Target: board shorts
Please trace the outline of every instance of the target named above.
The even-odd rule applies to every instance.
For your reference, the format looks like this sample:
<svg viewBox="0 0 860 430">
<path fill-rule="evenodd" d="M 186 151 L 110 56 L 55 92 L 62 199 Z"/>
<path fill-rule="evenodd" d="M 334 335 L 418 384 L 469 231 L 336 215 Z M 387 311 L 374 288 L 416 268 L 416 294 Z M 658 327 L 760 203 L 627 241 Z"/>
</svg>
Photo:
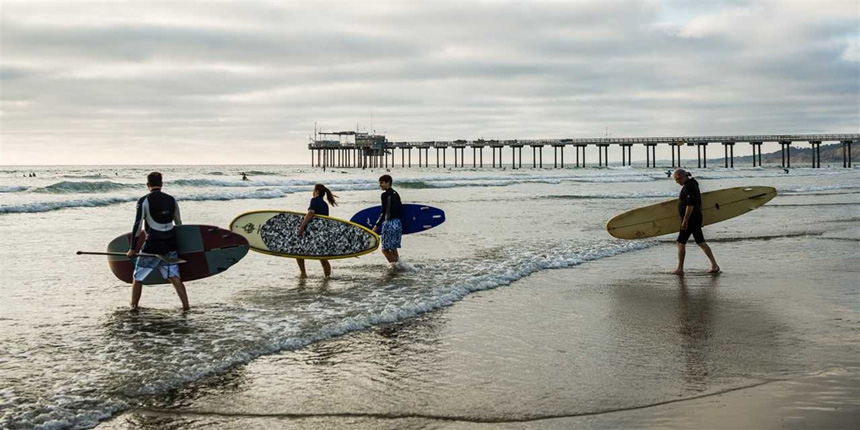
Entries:
<svg viewBox="0 0 860 430">
<path fill-rule="evenodd" d="M 400 219 L 393 219 L 388 221 L 384 221 L 382 224 L 381 229 L 382 249 L 388 251 L 394 250 L 401 247 L 402 229 L 402 225 Z"/>
<path fill-rule="evenodd" d="M 696 244 L 700 244 L 706 241 L 703 234 L 702 225 L 702 220 L 701 216 L 697 217 L 693 216 L 688 222 L 688 226 L 687 230 L 680 231 L 677 240 L 678 243 L 685 244 L 687 243 L 690 236 L 693 236 Z"/>
<path fill-rule="evenodd" d="M 143 281 L 154 269 L 159 268 L 162 278 L 166 279 L 173 278 L 180 278 L 179 269 L 179 264 L 169 264 L 156 257 L 138 256 L 134 272 L 133 279 L 137 281 Z M 164 255 L 171 258 L 178 258 L 178 254 L 177 251 L 171 251 Z"/>
</svg>

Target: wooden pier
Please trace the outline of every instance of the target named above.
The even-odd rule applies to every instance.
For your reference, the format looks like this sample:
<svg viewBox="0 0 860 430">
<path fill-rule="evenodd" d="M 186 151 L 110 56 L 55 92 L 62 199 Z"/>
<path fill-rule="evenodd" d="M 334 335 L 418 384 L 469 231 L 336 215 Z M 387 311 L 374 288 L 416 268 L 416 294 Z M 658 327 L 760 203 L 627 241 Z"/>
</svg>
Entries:
<svg viewBox="0 0 860 430">
<path fill-rule="evenodd" d="M 513 168 L 522 168 L 522 149 L 527 146 L 532 148 L 532 168 L 544 168 L 543 152 L 545 145 L 553 148 L 553 168 L 564 167 L 564 153 L 566 148 L 573 147 L 575 151 L 575 167 L 586 167 L 586 148 L 597 148 L 597 166 L 609 166 L 609 146 L 620 146 L 622 151 L 622 166 L 632 166 L 633 146 L 642 146 L 645 150 L 645 167 L 656 167 L 658 146 L 668 148 L 671 153 L 672 167 L 682 167 L 682 147 L 697 147 L 697 168 L 707 168 L 707 150 L 709 144 L 722 145 L 725 153 L 725 168 L 734 168 L 734 146 L 740 143 L 750 144 L 752 150 L 753 166 L 761 166 L 761 146 L 767 142 L 780 143 L 783 169 L 791 167 L 790 145 L 796 143 L 808 143 L 813 150 L 812 168 L 820 168 L 820 144 L 827 142 L 838 142 L 842 143 L 843 168 L 851 168 L 851 145 L 860 140 L 860 133 L 850 134 L 737 135 L 733 136 L 696 136 L 619 138 L 613 137 L 591 138 L 509 140 L 471 140 L 404 142 L 389 142 L 384 135 L 347 131 L 335 132 L 318 132 L 324 139 L 314 139 L 307 145 L 311 152 L 311 166 L 316 167 L 359 168 L 397 168 L 397 150 L 400 150 L 399 165 L 404 168 L 413 166 L 412 151 L 418 150 L 417 167 L 430 167 L 430 149 L 435 149 L 435 167 L 447 168 L 447 153 L 449 148 L 453 149 L 453 167 L 466 167 L 465 148 L 472 148 L 472 162 L 470 167 L 484 167 L 484 148 L 489 147 L 492 153 L 490 165 L 494 168 L 506 167 L 503 157 L 506 148 L 511 148 L 509 165 Z"/>
</svg>

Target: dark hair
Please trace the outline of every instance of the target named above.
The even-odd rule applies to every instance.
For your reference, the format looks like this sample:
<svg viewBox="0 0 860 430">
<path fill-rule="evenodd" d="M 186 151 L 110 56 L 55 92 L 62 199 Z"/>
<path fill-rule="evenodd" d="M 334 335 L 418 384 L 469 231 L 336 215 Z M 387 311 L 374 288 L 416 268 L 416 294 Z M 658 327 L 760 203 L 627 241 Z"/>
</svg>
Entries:
<svg viewBox="0 0 860 430">
<path fill-rule="evenodd" d="M 163 183 L 162 176 L 163 175 L 159 172 L 152 172 L 147 175 L 147 184 L 153 187 L 161 187 Z"/>
<path fill-rule="evenodd" d="M 331 205 L 338 206 L 335 198 L 339 197 L 330 192 L 332 191 L 322 184 L 319 183 L 314 186 L 314 192 L 318 193 L 318 195 L 326 198 Z"/>
<path fill-rule="evenodd" d="M 389 184 L 393 184 L 393 180 L 391 176 L 386 174 L 381 176 L 380 176 L 379 180 L 380 182 L 384 182 Z"/>
</svg>

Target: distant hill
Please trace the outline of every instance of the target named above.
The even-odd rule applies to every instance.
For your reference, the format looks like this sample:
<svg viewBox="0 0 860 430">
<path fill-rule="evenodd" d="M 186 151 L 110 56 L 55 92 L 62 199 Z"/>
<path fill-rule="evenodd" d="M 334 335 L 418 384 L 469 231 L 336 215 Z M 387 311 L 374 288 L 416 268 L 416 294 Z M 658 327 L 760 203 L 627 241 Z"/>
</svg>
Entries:
<svg viewBox="0 0 860 430">
<path fill-rule="evenodd" d="M 821 145 L 820 149 L 821 163 L 822 168 L 829 164 L 832 167 L 841 167 L 843 162 L 842 147 L 841 143 Z M 792 147 L 790 150 L 791 167 L 810 167 L 812 163 L 813 150 L 811 146 L 803 148 Z M 761 153 L 762 164 L 781 165 L 782 161 L 781 149 L 770 153 Z M 734 156 L 734 163 L 735 167 L 751 167 L 753 163 L 752 159 L 752 155 L 738 156 Z M 860 161 L 860 145 L 852 143 L 851 152 L 852 167 Z M 724 156 L 716 159 L 708 158 L 708 163 L 709 167 L 717 167 L 724 166 Z M 695 164 L 695 158 L 687 156 L 685 159 L 685 164 L 689 165 L 691 158 Z M 743 148 L 742 144 L 735 144 L 735 154 L 737 154 L 739 149 Z M 722 144 L 717 146 L 719 153 L 723 154 Z M 751 153 L 748 143 L 746 153 Z M 714 146 L 710 144 L 712 151 Z"/>
</svg>

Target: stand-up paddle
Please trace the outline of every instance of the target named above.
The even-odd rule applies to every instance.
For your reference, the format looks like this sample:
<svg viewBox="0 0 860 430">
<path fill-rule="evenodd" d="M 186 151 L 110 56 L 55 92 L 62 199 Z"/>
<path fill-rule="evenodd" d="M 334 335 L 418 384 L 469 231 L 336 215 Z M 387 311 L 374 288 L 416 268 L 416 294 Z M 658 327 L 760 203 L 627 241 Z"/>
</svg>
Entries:
<svg viewBox="0 0 860 430">
<path fill-rule="evenodd" d="M 181 259 L 177 258 L 173 258 L 160 254 L 139 253 L 135 256 L 148 257 L 154 257 L 159 259 L 169 264 L 177 264 L 186 263 L 186 260 Z M 96 255 L 119 256 L 127 256 L 127 253 L 117 252 L 95 252 L 77 251 L 76 254 L 79 255 Z"/>
</svg>

